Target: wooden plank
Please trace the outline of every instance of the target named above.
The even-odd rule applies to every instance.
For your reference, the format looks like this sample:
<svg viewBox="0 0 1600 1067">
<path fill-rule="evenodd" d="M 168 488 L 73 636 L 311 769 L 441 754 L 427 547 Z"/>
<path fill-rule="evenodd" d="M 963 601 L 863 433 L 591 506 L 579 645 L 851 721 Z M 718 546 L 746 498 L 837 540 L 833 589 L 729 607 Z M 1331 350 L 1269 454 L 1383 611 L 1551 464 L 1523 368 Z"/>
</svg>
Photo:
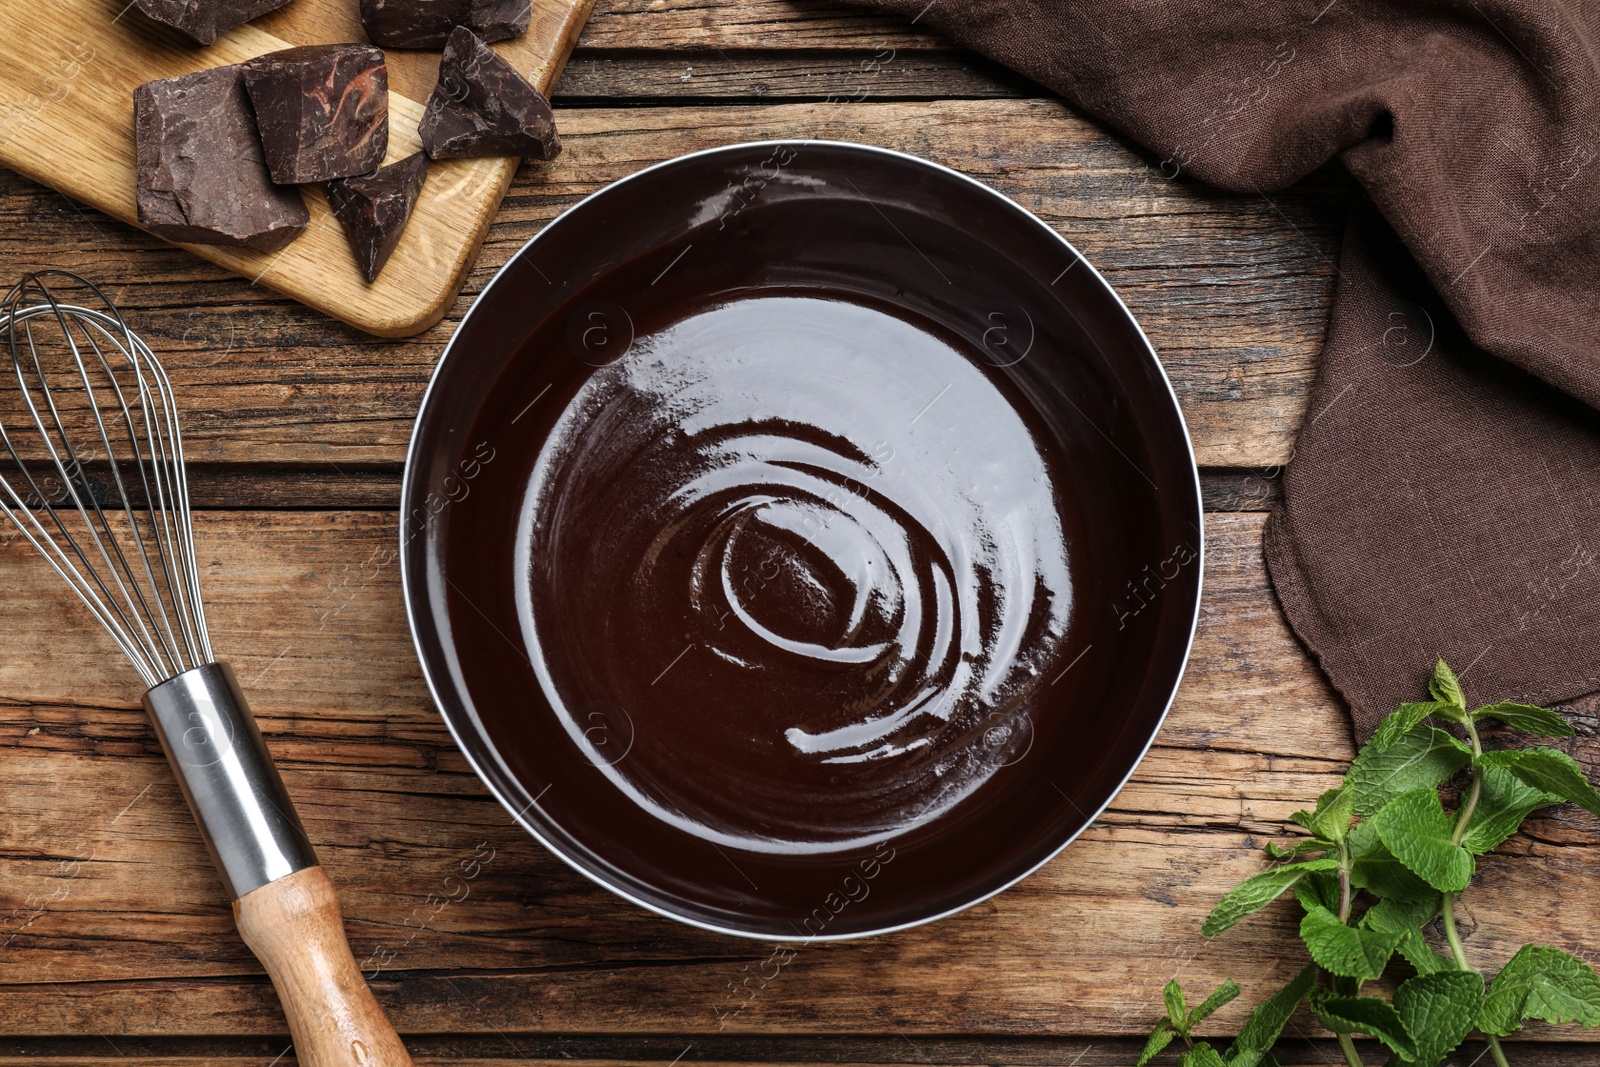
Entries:
<svg viewBox="0 0 1600 1067">
<path fill-rule="evenodd" d="M 1052 100 L 975 100 L 932 103 L 795 104 L 749 109 L 706 107 L 566 110 L 559 116 L 567 149 L 545 175 L 523 168 L 465 288 L 445 322 L 413 340 L 386 342 L 372 339 L 12 176 L 0 178 L 0 253 L 5 277 L 49 261 L 101 280 L 168 362 L 185 411 L 191 455 L 199 461 L 251 463 L 398 463 L 428 374 L 469 300 L 516 250 L 561 210 L 610 181 L 682 152 L 747 139 L 808 135 L 856 140 L 919 154 L 969 173 L 1038 212 L 1098 265 L 1144 324 L 1179 392 L 1203 466 L 1264 468 L 1287 460 L 1313 378 L 1335 275 L 1333 265 L 1351 185 L 1331 169 L 1272 199 L 1218 193 L 1181 179 L 1166 182 L 1152 161 Z"/>
<path fill-rule="evenodd" d="M 127 1067 L 294 1067 L 292 1055 L 278 1059 L 266 1053 L 243 1057 L 202 1057 L 177 1060 L 161 1057 L 129 1056 L 11 1058 L 0 1056 L 0 1067 L 97 1067 L 101 1064 Z M 537 1059 L 517 1056 L 508 1048 L 523 1043 L 508 1036 L 493 1038 L 504 1050 L 498 1055 L 428 1058 L 425 1052 L 417 1057 L 419 1067 L 554 1067 L 664 1067 L 670 1059 L 643 1061 L 622 1056 L 585 1061 Z M 1510 1049 L 1518 1067 L 1589 1067 L 1594 1051 L 1589 1047 L 1513 1042 Z M 1132 1067 L 1139 1053 L 1129 1042 L 1081 1040 L 1075 1043 L 1077 1053 L 1051 1062 L 1062 1067 Z M 1303 1041 L 1281 1061 L 1285 1064 L 1325 1066 L 1339 1062 L 1341 1052 L 1333 1041 Z M 927 1067 L 963 1067 L 968 1063 L 997 1067 L 1018 1067 L 1017 1061 L 1001 1058 L 953 1062 L 936 1058 L 914 1058 L 925 1043 L 904 1044 L 906 1060 Z M 750 1067 L 767 1061 L 718 1061 L 702 1059 L 680 1061 L 693 1067 Z M 1467 1042 L 1449 1063 L 1470 1064 L 1485 1049 L 1481 1042 Z M 1387 1053 L 1374 1042 L 1358 1041 L 1357 1046 L 1367 1063 L 1381 1062 Z M 869 1067 L 866 1063 L 826 1061 L 828 1067 Z M 785 1060 L 797 1067 L 824 1067 L 821 1063 Z M 1162 1067 L 1176 1062 L 1175 1054 L 1156 1062 Z"/>
<path fill-rule="evenodd" d="M 189 467 L 189 482 L 192 507 L 204 509 L 288 509 L 311 510 L 390 509 L 398 507 L 402 469 L 399 465 L 310 465 L 298 467 L 233 464 L 222 465 L 202 464 Z M 1240 498 L 1236 477 L 1218 476 L 1217 500 L 1231 503 Z"/>
<path fill-rule="evenodd" d="M 785 100 L 822 100 L 830 102 L 862 102 L 868 100 L 1002 98 L 1037 97 L 1052 95 L 1033 81 L 969 52 L 946 49 L 910 49 L 889 47 L 873 49 L 782 50 L 730 53 L 721 50 L 683 51 L 588 49 L 573 53 L 552 100 L 560 107 L 617 106 L 633 101 L 673 101 L 706 100 L 763 103 Z"/>
<path fill-rule="evenodd" d="M 1079 842 L 1021 885 L 959 916 L 890 937 L 805 948 L 732 1016 L 769 947 L 702 933 L 631 907 L 574 875 L 513 826 L 458 756 L 424 693 L 406 631 L 396 576 L 385 555 L 397 532 L 393 513 L 208 513 L 198 516 L 199 551 L 217 646 L 238 667 L 311 835 L 340 887 L 357 956 L 375 961 L 378 995 L 404 1033 L 859 1033 L 1135 1036 L 1156 1013 L 1160 986 L 1175 973 L 1199 985 L 1234 976 L 1256 998 L 1300 964 L 1280 951 L 1293 929 L 1287 904 L 1211 943 L 1198 939 L 1198 921 L 1223 889 L 1261 866 L 1260 844 L 1284 832 L 1288 815 L 1336 780 L 1351 752 L 1344 716 L 1280 619 L 1259 560 L 1260 515 L 1210 515 L 1207 593 L 1193 662 L 1167 725 L 1130 785 Z M 0 636 L 0 943 L 0 1006 L 10 1034 L 277 1034 L 283 1026 L 268 986 L 234 933 L 207 860 L 135 703 L 138 685 L 49 577 L 14 543 L 0 546 L 11 624 Z M 1582 951 L 1591 936 L 1590 909 L 1570 906 L 1599 892 L 1593 819 L 1562 810 L 1482 866 L 1489 887 L 1469 894 L 1472 956 L 1493 967 L 1526 939 Z M 492 849 L 465 897 L 441 906 L 447 876 Z M 1584 709 L 1578 756 L 1596 761 L 1594 708 Z M 1243 1006 L 1222 1012 L 1213 1033 L 1238 1027 Z"/>
<path fill-rule="evenodd" d="M 302 0 L 254 24 L 239 27 L 201 50 L 180 34 L 105 0 L 62 0 L 45 21 L 29 3 L 0 2 L 0 34 L 30 43 L 0 69 L 0 163 L 131 224 L 136 221 L 132 90 L 144 82 L 244 60 L 292 45 L 363 39 L 355 6 L 324 0 Z M 376 283 L 366 283 L 318 184 L 304 187 L 311 226 L 285 249 L 269 253 L 211 245 L 187 246 L 193 253 L 374 334 L 393 337 L 414 334 L 437 322 L 456 296 L 518 163 L 509 157 L 434 162 L 405 234 Z M 500 47 L 543 90 L 552 89 L 592 0 L 538 0 L 530 32 Z M 394 52 L 388 163 L 421 150 L 417 127 L 438 72 L 437 60 L 421 52 Z"/>
<path fill-rule="evenodd" d="M 599 0 L 580 38 L 579 47 L 672 50 L 798 49 L 852 47 L 912 49 L 948 47 L 948 43 L 936 33 L 906 17 L 880 15 L 860 7 L 820 0 Z"/>
<path fill-rule="evenodd" d="M 750 1036 L 723 1034 L 656 1035 L 618 1038 L 605 1035 L 568 1036 L 501 1032 L 492 1034 L 407 1037 L 418 1064 L 460 1067 L 659 1067 L 681 1062 L 686 1067 L 742 1067 L 778 1063 L 801 1067 L 864 1067 L 887 1064 L 916 1064 L 922 1067 L 1133 1067 L 1143 1039 L 1105 1037 L 1036 1038 L 920 1036 L 914 1041 L 897 1034 L 834 1037 Z M 120 1035 L 0 1040 L 0 1067 L 96 1067 L 113 1064 L 127 1067 L 293 1067 L 292 1051 L 278 1060 L 287 1039 L 145 1038 Z M 1517 1067 L 1591 1067 L 1594 1049 L 1587 1044 L 1514 1040 L 1508 1044 Z M 1276 1049 L 1283 1064 L 1325 1067 L 1342 1059 L 1335 1041 L 1289 1034 Z M 1467 1041 L 1448 1062 L 1455 1067 L 1476 1063 L 1484 1048 L 1482 1041 Z M 1373 1042 L 1357 1040 L 1365 1062 L 1381 1062 L 1386 1053 Z M 1162 1067 L 1177 1062 L 1173 1054 L 1156 1061 Z"/>
</svg>

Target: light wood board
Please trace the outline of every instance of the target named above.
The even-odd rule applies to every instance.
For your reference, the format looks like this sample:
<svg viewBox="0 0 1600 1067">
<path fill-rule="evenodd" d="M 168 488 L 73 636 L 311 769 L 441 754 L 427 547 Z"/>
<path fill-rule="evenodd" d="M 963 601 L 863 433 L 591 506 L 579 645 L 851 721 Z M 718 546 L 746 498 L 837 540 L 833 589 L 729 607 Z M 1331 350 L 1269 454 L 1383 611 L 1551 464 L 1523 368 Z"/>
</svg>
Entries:
<svg viewBox="0 0 1600 1067">
<path fill-rule="evenodd" d="M 136 225 L 132 90 L 147 81 L 239 61 L 292 45 L 363 41 L 357 0 L 298 0 L 201 48 L 177 32 L 149 20 L 126 0 L 58 0 L 44 9 L 30 0 L 0 0 L 0 38 L 22 43 L 0 67 L 0 163 L 82 202 Z M 518 165 L 514 157 L 433 162 L 413 217 L 396 251 L 375 283 L 367 285 L 319 186 L 302 186 L 311 218 L 309 229 L 280 252 L 265 253 L 214 246 L 187 245 L 194 253 L 375 335 L 397 337 L 418 333 L 440 320 L 461 286 Z M 594 0 L 535 0 L 529 33 L 495 47 L 548 96 Z M 438 73 L 438 52 L 389 50 L 390 134 L 387 163 L 420 150 L 417 124 Z"/>
</svg>

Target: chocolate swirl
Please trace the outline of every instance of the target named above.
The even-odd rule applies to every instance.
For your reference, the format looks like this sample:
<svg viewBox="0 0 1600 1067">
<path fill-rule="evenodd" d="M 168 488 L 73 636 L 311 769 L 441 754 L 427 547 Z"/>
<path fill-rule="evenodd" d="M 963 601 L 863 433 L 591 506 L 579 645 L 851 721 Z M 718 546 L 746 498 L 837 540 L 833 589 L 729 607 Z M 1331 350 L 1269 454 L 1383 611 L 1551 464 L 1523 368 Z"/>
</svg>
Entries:
<svg viewBox="0 0 1600 1067">
<path fill-rule="evenodd" d="M 716 844 L 766 852 L 829 852 L 889 838 L 948 810 L 1029 749 L 1033 701 L 1056 671 L 1073 604 L 1066 541 L 1045 458 L 1015 407 L 959 345 L 872 307 L 804 296 L 764 295 L 726 302 L 635 340 L 628 351 L 590 375 L 542 447 L 522 505 L 518 537 L 517 599 L 524 640 L 546 698 L 572 738 L 616 786 L 658 818 Z"/>
</svg>

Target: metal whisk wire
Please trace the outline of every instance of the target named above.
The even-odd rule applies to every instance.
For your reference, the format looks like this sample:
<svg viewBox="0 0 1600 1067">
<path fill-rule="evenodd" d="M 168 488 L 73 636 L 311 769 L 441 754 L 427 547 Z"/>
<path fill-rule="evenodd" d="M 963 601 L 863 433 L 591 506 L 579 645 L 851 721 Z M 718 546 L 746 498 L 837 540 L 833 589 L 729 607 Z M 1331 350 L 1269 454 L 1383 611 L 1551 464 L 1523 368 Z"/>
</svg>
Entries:
<svg viewBox="0 0 1600 1067">
<path fill-rule="evenodd" d="M 13 479 L 0 474 L 0 509 L 61 576 L 115 640 L 149 687 L 213 660 L 201 599 L 181 435 L 170 382 L 158 359 L 97 286 L 69 272 L 50 270 L 25 275 L 0 301 L 0 333 L 8 343 L 17 392 L 27 417 L 12 419 L 0 414 L 0 439 L 14 466 Z M 47 283 L 62 282 L 86 289 L 100 307 L 62 301 Z M 68 398 L 80 399 L 93 423 L 71 428 L 67 417 L 79 407 Z M 98 450 L 108 472 L 103 480 L 90 474 Z M 130 482 L 141 492 L 142 508 L 129 493 Z M 42 482 L 33 465 L 41 464 L 51 472 Z"/>
<path fill-rule="evenodd" d="M 380 1067 L 412 1067 L 413 1062 L 364 981 L 346 940 L 336 889 L 323 871 L 232 669 L 213 658 L 201 602 L 182 441 L 172 387 L 155 355 L 96 286 L 66 271 L 29 273 L 0 300 L 0 331 L 10 352 L 13 383 L 0 365 L 0 467 L 0 508 L 119 644 L 148 686 L 141 701 L 229 897 L 240 932 L 279 988 L 300 1063 L 314 1067 L 360 1062 Z M 75 286 L 88 296 L 62 300 L 51 287 Z"/>
</svg>

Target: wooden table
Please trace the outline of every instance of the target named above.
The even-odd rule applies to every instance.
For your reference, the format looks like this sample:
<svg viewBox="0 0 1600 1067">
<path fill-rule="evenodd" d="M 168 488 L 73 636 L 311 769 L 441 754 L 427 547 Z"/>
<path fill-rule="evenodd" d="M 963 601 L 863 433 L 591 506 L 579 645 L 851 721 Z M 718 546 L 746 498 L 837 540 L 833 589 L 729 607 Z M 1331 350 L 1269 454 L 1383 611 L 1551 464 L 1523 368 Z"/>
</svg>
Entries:
<svg viewBox="0 0 1600 1067">
<path fill-rule="evenodd" d="M 98 278 L 164 358 L 183 400 L 196 472 L 197 534 L 215 642 L 237 666 L 317 848 L 340 887 L 356 956 L 387 960 L 373 986 L 421 1062 L 496 1065 L 578 1059 L 611 1063 L 1131 1064 L 1171 976 L 1205 987 L 1232 975 L 1247 993 L 1209 1029 L 1232 1033 L 1250 1003 L 1302 965 L 1280 949 L 1293 926 L 1287 906 L 1207 943 L 1198 922 L 1219 893 L 1260 864 L 1259 846 L 1340 774 L 1352 751 L 1344 713 L 1283 622 L 1261 565 L 1260 530 L 1306 408 L 1328 312 L 1350 180 L 1332 168 L 1274 196 L 1229 196 L 1161 176 L 1153 158 L 1029 84 L 905 22 L 801 0 L 601 0 L 556 98 L 566 151 L 553 166 L 524 166 L 454 313 L 430 333 L 399 343 L 366 337 L 8 173 L 0 173 L 0 257 L 7 274 L 50 263 Z M 769 947 L 701 933 L 633 908 L 582 880 L 518 830 L 468 769 L 428 699 L 407 632 L 391 547 L 404 446 L 428 372 L 470 300 L 514 250 L 572 202 L 608 182 L 674 154 L 738 140 L 796 136 L 842 137 L 907 150 L 972 174 L 1042 215 L 1096 262 L 1145 326 L 1179 392 L 1203 470 L 1209 547 L 1204 608 L 1191 666 L 1168 723 L 1131 783 L 1079 842 L 1025 883 L 966 913 L 917 930 L 861 942 L 806 947 L 772 980 L 753 978 Z M 0 1064 L 288 1065 L 286 1028 L 269 984 L 235 933 L 216 878 L 137 703 L 138 680 L 15 537 L 0 547 L 6 618 L 0 648 Z M 1491 968 L 1530 938 L 1578 951 L 1600 946 L 1594 822 L 1565 809 L 1481 865 L 1493 887 L 1472 897 L 1468 951 Z M 1597 1054 L 1564 1031 L 1530 1030 L 1516 1063 L 1593 1063 Z M 1301 1017 L 1285 1061 L 1324 1064 L 1335 1057 Z M 471 856 L 489 857 L 464 898 L 444 880 Z M 1583 706 L 1579 757 L 1594 762 L 1595 713 Z"/>
</svg>

